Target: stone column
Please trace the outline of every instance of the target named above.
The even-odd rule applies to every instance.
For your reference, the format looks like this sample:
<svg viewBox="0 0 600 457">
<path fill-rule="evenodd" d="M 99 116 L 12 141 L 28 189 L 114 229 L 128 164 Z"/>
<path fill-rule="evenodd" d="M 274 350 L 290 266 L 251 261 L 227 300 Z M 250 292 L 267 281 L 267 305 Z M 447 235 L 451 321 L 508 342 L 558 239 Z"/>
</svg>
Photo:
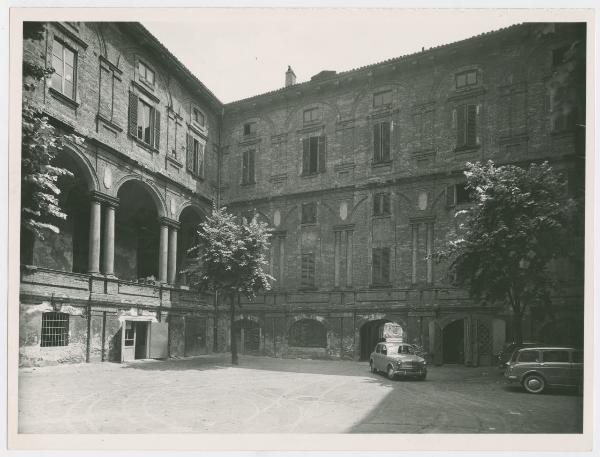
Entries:
<svg viewBox="0 0 600 457">
<path fill-rule="evenodd" d="M 159 259 L 159 282 L 163 283 L 167 282 L 168 240 L 168 233 L 169 229 L 167 224 L 161 219 L 160 222 L 160 236 Z"/>
<path fill-rule="evenodd" d="M 170 227 L 169 230 L 168 263 L 167 273 L 168 279 L 169 284 L 174 284 L 176 280 L 177 270 L 177 241 L 178 229 L 175 227 Z"/>
<path fill-rule="evenodd" d="M 101 203 L 96 198 L 92 197 L 90 213 L 89 249 L 88 254 L 89 261 L 88 266 L 88 273 L 99 273 L 100 271 L 99 265 L 100 257 L 100 244 L 101 232 L 100 228 L 101 220 Z"/>
<path fill-rule="evenodd" d="M 110 203 L 106 205 L 104 219 L 104 242 L 103 249 L 104 253 L 103 262 L 103 274 L 110 276 L 114 276 L 114 256 L 115 234 L 115 205 Z"/>
</svg>

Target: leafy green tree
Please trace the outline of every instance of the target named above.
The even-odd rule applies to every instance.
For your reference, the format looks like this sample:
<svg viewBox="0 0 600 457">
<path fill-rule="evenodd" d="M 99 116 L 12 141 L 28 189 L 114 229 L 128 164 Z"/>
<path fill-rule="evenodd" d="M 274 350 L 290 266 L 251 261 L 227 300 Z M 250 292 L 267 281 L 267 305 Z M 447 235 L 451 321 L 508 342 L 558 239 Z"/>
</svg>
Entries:
<svg viewBox="0 0 600 457">
<path fill-rule="evenodd" d="M 549 305 L 551 293 L 556 284 L 556 279 L 549 269 L 549 263 L 553 260 L 572 256 L 574 248 L 570 240 L 576 207 L 575 201 L 567 197 L 566 183 L 546 162 L 539 164 L 533 163 L 527 169 L 512 165 L 496 166 L 490 161 L 485 164 L 467 164 L 466 185 L 474 200 L 474 204 L 468 209 L 456 212 L 457 229 L 450 234 L 447 244 L 436 253 L 438 260 L 449 260 L 449 271 L 455 285 L 466 287 L 472 296 L 490 302 L 503 302 L 512 308 L 514 337 L 516 342 L 522 342 L 522 318 L 529 305 Z"/>
<path fill-rule="evenodd" d="M 41 106 L 36 101 L 34 94 L 40 82 L 53 73 L 54 69 L 45 67 L 43 56 L 37 58 L 24 52 L 23 70 L 22 140 L 21 159 L 21 257 L 29 261 L 34 237 L 42 239 L 48 231 L 58 233 L 57 220 L 66 219 L 66 215 L 60 206 L 59 198 L 60 190 L 56 182 L 61 176 L 73 177 L 71 172 L 53 164 L 57 154 L 61 151 L 67 140 L 80 143 L 81 139 L 75 135 L 60 134 L 55 127 L 51 125 Z M 25 22 L 23 30 L 23 39 L 38 41 L 42 39 L 44 34 L 44 24 L 35 22 Z"/>
<path fill-rule="evenodd" d="M 260 290 L 270 290 L 270 281 L 275 279 L 264 271 L 268 262 L 265 258 L 269 248 L 269 235 L 266 224 L 259 222 L 254 218 L 249 222 L 239 223 L 235 216 L 227 212 L 226 207 L 214 210 L 198 227 L 198 244 L 189 250 L 194 256 L 190 267 L 185 271 L 198 280 L 197 284 L 202 290 L 217 291 L 221 295 L 229 298 L 230 306 L 231 346 L 232 364 L 238 364 L 237 347 L 233 329 L 235 320 L 236 298 L 239 306 L 239 296 L 243 295 L 252 300 Z"/>
</svg>

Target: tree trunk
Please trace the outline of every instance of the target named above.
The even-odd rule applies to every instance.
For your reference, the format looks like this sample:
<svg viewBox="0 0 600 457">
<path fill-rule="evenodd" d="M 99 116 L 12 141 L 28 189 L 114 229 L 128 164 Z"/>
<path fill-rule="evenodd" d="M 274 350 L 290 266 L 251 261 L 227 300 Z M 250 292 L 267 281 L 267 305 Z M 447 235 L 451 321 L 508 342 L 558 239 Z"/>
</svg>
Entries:
<svg viewBox="0 0 600 457">
<path fill-rule="evenodd" d="M 230 307 L 230 342 L 232 362 L 233 365 L 238 365 L 238 361 L 237 344 L 234 330 L 235 316 L 235 294 L 231 294 Z"/>
<path fill-rule="evenodd" d="M 522 320 L 523 314 L 520 312 L 514 312 L 513 310 L 513 333 L 514 331 L 513 338 L 514 342 L 518 344 L 521 344 L 523 340 L 522 329 Z"/>
</svg>

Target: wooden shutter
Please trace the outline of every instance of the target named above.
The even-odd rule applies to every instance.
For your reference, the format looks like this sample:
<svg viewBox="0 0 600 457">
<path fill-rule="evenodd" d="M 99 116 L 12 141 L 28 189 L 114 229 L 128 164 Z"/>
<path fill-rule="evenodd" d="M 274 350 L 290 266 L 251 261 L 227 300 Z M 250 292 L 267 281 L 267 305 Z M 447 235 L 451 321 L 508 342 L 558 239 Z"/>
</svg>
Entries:
<svg viewBox="0 0 600 457">
<path fill-rule="evenodd" d="M 255 150 L 251 150 L 247 152 L 249 156 L 248 159 L 248 168 L 249 172 L 248 177 L 248 182 L 250 183 L 254 183 L 255 181 Z"/>
<path fill-rule="evenodd" d="M 203 143 L 199 142 L 198 157 L 198 173 L 200 177 L 204 178 L 205 160 L 205 146 L 207 146 Z"/>
<path fill-rule="evenodd" d="M 249 151 L 243 151 L 242 158 L 242 184 L 247 184 L 248 182 L 248 155 Z"/>
<path fill-rule="evenodd" d="M 381 136 L 380 125 L 376 123 L 373 127 L 374 149 L 374 153 L 373 158 L 374 162 L 380 162 L 381 160 Z"/>
<path fill-rule="evenodd" d="M 456 127 L 457 137 L 456 146 L 461 147 L 465 145 L 466 137 L 466 105 L 461 105 L 456 109 L 457 119 Z"/>
<path fill-rule="evenodd" d="M 133 93 L 129 91 L 129 101 L 128 124 L 128 130 L 130 135 L 137 137 L 137 127 L 138 97 Z"/>
<path fill-rule="evenodd" d="M 321 173 L 325 172 L 326 166 L 326 136 L 322 135 L 318 137 L 318 154 L 319 168 L 319 172 Z"/>
<path fill-rule="evenodd" d="M 475 105 L 466 105 L 466 133 L 465 144 L 472 146 L 476 145 L 476 128 L 477 106 Z"/>
<path fill-rule="evenodd" d="M 390 248 L 381 248 L 381 284 L 388 284 L 390 281 Z"/>
<path fill-rule="evenodd" d="M 379 125 L 381 125 L 381 149 L 382 147 L 381 156 L 381 161 L 390 161 L 390 122 L 384 122 Z"/>
<path fill-rule="evenodd" d="M 303 148 L 302 163 L 302 168 L 301 173 L 302 175 L 309 174 L 309 169 L 310 149 L 310 145 L 309 138 L 303 138 L 302 141 Z"/>
<path fill-rule="evenodd" d="M 190 134 L 186 134 L 186 142 L 187 146 L 186 153 L 186 167 L 188 171 L 193 173 L 194 171 L 194 143 L 193 138 Z"/>
<path fill-rule="evenodd" d="M 154 108 L 154 140 L 153 144 L 155 149 L 159 149 L 160 143 L 160 130 L 161 118 L 160 113 L 158 109 Z"/>
<path fill-rule="evenodd" d="M 382 195 L 382 213 L 385 214 L 389 214 L 391 213 L 390 208 L 390 194 L 386 193 Z"/>
<path fill-rule="evenodd" d="M 373 248 L 372 253 L 372 284 L 381 284 L 381 252 L 380 248 Z"/>
</svg>

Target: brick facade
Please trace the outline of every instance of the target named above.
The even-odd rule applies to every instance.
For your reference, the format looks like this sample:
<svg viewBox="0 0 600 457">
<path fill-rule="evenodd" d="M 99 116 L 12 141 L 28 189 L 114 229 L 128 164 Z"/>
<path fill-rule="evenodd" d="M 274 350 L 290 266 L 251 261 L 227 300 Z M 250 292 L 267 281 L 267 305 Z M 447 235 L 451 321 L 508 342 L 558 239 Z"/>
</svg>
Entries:
<svg viewBox="0 0 600 457">
<path fill-rule="evenodd" d="M 154 213 L 168 240 L 179 229 L 176 266 L 181 270 L 184 232 L 207 211 L 216 197 L 234 213 L 255 213 L 273 228 L 270 273 L 277 279 L 272 290 L 243 305 L 235 331 L 245 352 L 288 357 L 365 358 L 377 336 L 377 327 L 386 320 L 401 323 L 408 341 L 422 346 L 435 363 L 488 364 L 510 336 L 510 314 L 503 306 L 477 303 L 450 285 L 443 266 L 427 258 L 455 226 L 454 212 L 464 204 L 460 190 L 465 163 L 490 159 L 497 163 L 524 163 L 541 159 L 550 160 L 573 177 L 580 176 L 582 143 L 573 119 L 584 120 L 585 102 L 571 106 L 568 121 L 557 120 L 556 91 L 550 86 L 557 51 L 585 37 L 585 27 L 577 24 L 521 25 L 343 73 L 323 72 L 308 82 L 223 105 L 143 28 L 136 24 L 63 24 L 50 24 L 42 50 L 52 57 L 52 40 L 58 40 L 77 52 L 77 90 L 74 102 L 44 86 L 37 95 L 53 120 L 85 137 L 85 145 L 71 148 L 89 190 L 102 207 L 117 206 L 117 226 L 130 223 L 118 211 L 131 195 L 150 196 Z M 106 324 L 106 313 L 123 322 L 129 316 L 150 313 L 157 324 L 168 323 L 168 352 L 174 357 L 227 349 L 228 326 L 224 309 L 215 316 L 213 297 L 193 295 L 179 274 L 157 285 L 123 280 L 123 275 L 71 273 L 69 262 L 45 264 L 39 259 L 36 267 L 23 267 L 21 294 L 24 312 L 21 322 L 22 358 L 44 359 L 43 348 L 35 349 L 40 313 L 35 307 L 85 306 L 92 317 L 88 340 L 103 334 L 105 353 L 122 326 Z M 564 293 L 553 300 L 557 313 L 551 317 L 534 310 L 525 319 L 526 338 L 551 338 L 543 330 L 556 322 L 572 322 L 568 328 L 579 327 L 583 309 L 582 288 L 570 285 L 573 273 L 566 269 Z M 132 95 L 161 114 L 157 145 L 147 146 L 130 132 Z M 120 271 L 140 272 L 133 241 L 117 229 L 116 248 Z M 38 259 L 48 258 L 74 243 L 62 236 L 37 246 Z M 189 164 L 194 138 L 206 146 L 202 174 Z M 89 343 L 78 360 L 92 359 L 97 343 Z M 25 43 L 26 55 L 36 55 L 40 44 Z M 153 85 L 143 78 L 144 66 L 154 71 Z M 204 128 L 193 121 L 194 109 L 205 117 Z M 158 254 L 158 275 L 169 261 Z M 103 261 L 106 232 L 99 234 Z M 120 195 L 119 189 L 129 181 L 137 182 Z M 582 80 L 573 90 L 585 93 Z M 104 313 L 104 325 L 93 324 Z M 214 339 L 215 317 L 218 324 L 216 345 Z"/>
</svg>

